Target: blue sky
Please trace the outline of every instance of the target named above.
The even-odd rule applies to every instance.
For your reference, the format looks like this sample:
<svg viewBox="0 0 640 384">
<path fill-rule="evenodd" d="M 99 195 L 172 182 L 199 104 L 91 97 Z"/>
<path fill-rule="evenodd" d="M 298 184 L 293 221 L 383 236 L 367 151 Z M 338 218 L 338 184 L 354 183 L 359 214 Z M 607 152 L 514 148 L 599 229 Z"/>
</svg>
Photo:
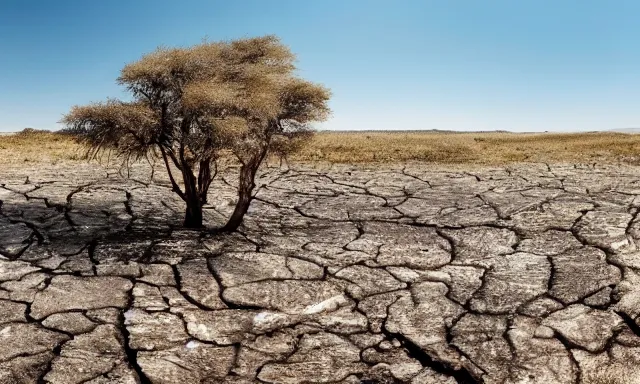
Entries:
<svg viewBox="0 0 640 384">
<path fill-rule="evenodd" d="M 125 95 L 115 81 L 122 66 L 161 45 L 172 46 L 196 44 L 205 37 L 214 40 L 276 33 L 299 56 L 300 75 L 331 87 L 334 94 L 331 103 L 333 118 L 321 126 L 325 129 L 452 129 L 459 130 L 568 131 L 640 127 L 640 1 L 503 0 L 386 0 L 270 0 L 216 1 L 118 0 L 100 1 L 72 0 L 0 0 L 0 131 L 13 131 L 28 127 L 56 129 L 58 120 L 73 105 Z"/>
</svg>

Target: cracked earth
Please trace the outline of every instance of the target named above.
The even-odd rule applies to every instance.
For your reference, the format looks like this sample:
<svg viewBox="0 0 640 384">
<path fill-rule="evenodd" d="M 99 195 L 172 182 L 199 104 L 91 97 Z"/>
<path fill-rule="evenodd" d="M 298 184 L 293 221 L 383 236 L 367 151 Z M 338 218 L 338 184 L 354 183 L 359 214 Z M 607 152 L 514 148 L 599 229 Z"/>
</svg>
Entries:
<svg viewBox="0 0 640 384">
<path fill-rule="evenodd" d="M 150 181 L 144 177 L 127 178 L 93 164 L 75 164 L 67 167 L 0 169 L 0 383 L 104 384 L 109 383 L 401 383 L 424 384 L 485 383 L 592 383 L 599 376 L 627 379 L 597 383 L 640 383 L 640 167 L 570 165 L 522 165 L 470 171 L 443 171 L 423 165 L 367 169 L 354 167 L 266 169 L 260 177 L 257 194 L 240 232 L 223 236 L 180 230 L 183 207 L 165 180 Z M 214 184 L 205 217 L 211 227 L 221 223 L 233 208 L 234 181 L 231 173 Z"/>
</svg>

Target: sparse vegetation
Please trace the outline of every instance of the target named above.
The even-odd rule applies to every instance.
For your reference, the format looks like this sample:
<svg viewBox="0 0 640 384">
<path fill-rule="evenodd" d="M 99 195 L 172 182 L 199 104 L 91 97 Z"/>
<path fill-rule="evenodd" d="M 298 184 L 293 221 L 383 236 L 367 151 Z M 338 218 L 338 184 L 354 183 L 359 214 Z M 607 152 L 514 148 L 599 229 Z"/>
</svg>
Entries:
<svg viewBox="0 0 640 384">
<path fill-rule="evenodd" d="M 3 167 L 8 166 L 15 166 L 26 163 L 47 163 L 51 164 L 63 161 L 75 161 L 83 159 L 85 150 L 71 137 L 60 133 L 41 130 L 34 130 L 29 128 L 15 134 L 0 134 L 0 163 Z"/>
<path fill-rule="evenodd" d="M 640 135 L 608 133 L 544 134 L 488 133 L 388 132 L 365 132 L 325 133 L 316 135 L 310 145 L 303 148 L 292 157 L 296 160 L 301 161 L 319 160 L 340 163 L 360 163 L 422 161 L 434 163 L 455 164 L 480 164 L 493 165 L 517 162 L 588 162 L 599 161 L 616 162 L 620 161 L 635 162 L 640 149 Z"/>
<path fill-rule="evenodd" d="M 318 132 L 310 141 L 288 157 L 289 161 L 305 162 L 320 161 L 339 163 L 389 163 L 415 161 L 444 164 L 465 164 L 496 165 L 517 162 L 620 162 L 640 164 L 640 135 L 617 133 L 533 134 L 494 133 L 448 133 L 388 132 Z M 70 137 L 56 133 L 38 131 L 37 133 L 0 136 L 0 164 L 23 163 L 26 158 L 31 162 L 73 161 L 82 159 L 83 149 Z"/>
</svg>

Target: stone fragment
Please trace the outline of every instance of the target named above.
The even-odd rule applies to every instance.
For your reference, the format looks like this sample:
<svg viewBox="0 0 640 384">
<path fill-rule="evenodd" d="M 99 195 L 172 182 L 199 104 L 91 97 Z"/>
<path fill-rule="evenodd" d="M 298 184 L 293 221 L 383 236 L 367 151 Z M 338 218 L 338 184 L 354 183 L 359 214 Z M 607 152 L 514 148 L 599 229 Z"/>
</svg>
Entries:
<svg viewBox="0 0 640 384">
<path fill-rule="evenodd" d="M 220 256 L 210 259 L 210 264 L 212 268 L 220 278 L 222 284 L 226 287 L 230 287 L 246 283 L 272 279 L 317 279 L 322 278 L 324 272 L 323 268 L 310 262 L 294 258 L 265 253 L 251 252 L 244 253 L 226 253 Z"/>
<path fill-rule="evenodd" d="M 397 280 L 388 272 L 382 269 L 370 268 L 360 265 L 354 265 L 340 270 L 335 276 L 353 283 L 346 288 L 354 297 L 359 298 L 389 291 L 405 288 L 406 284 Z"/>
<path fill-rule="evenodd" d="M 563 253 L 573 248 L 579 248 L 583 245 L 574 237 L 572 233 L 568 231 L 549 230 L 544 232 L 531 234 L 528 238 L 522 240 L 518 246 L 518 251 L 536 254 L 539 255 L 551 256 Z"/>
<path fill-rule="evenodd" d="M 99 376 L 95 378 L 85 382 L 85 384 L 135 384 L 139 381 L 139 377 L 137 373 L 132 369 L 126 361 L 122 361 L 124 362 L 119 363 L 110 371 Z"/>
<path fill-rule="evenodd" d="M 0 361 L 5 361 L 19 356 L 34 355 L 41 353 L 50 351 L 63 342 L 69 339 L 67 335 L 45 329 L 34 323 L 5 323 L 0 326 L 0 345 L 3 345 L 0 349 Z"/>
<path fill-rule="evenodd" d="M 526 193 L 531 191 L 522 191 L 502 192 L 490 191 L 482 194 L 483 199 L 489 203 L 497 212 L 501 218 L 507 219 L 513 214 L 522 211 L 529 210 L 536 207 L 546 201 L 560 194 L 557 190 L 538 190 L 537 193 Z"/>
<path fill-rule="evenodd" d="M 394 277 L 398 280 L 403 282 L 410 283 L 427 280 L 429 280 L 424 276 L 431 271 L 417 271 L 413 269 L 405 267 L 397 267 L 391 266 L 384 268 Z M 440 281 L 448 281 L 450 277 L 446 274 L 443 273 L 439 275 L 442 276 Z M 335 273 L 339 271 L 339 268 L 334 269 L 329 267 L 329 273 Z"/>
<path fill-rule="evenodd" d="M 297 383 L 305 381 L 312 382 L 336 382 L 344 379 L 353 374 L 357 374 L 365 370 L 366 365 L 360 361 L 360 350 L 347 340 L 339 336 L 322 332 L 315 334 L 306 334 L 301 338 L 296 352 L 283 363 L 267 363 L 260 371 L 257 378 L 262 381 L 269 383 Z"/>
<path fill-rule="evenodd" d="M 553 261 L 554 275 L 551 288 L 550 295 L 566 304 L 573 303 L 600 290 L 605 287 L 617 284 L 621 278 L 620 270 L 616 267 L 607 263 L 605 252 L 593 247 L 584 247 L 577 249 L 573 249 L 562 254 L 551 257 Z"/>
<path fill-rule="evenodd" d="M 201 305 L 209 309 L 222 309 L 227 307 L 220 298 L 220 286 L 214 277 L 208 269 L 207 263 L 206 259 L 190 259 L 177 266 L 179 272 L 181 284 L 181 291 L 188 296 Z"/>
<path fill-rule="evenodd" d="M 555 300 L 547 297 L 539 297 L 530 302 L 519 309 L 519 312 L 527 316 L 536 317 L 544 317 L 551 313 L 561 309 L 564 307 L 562 304 Z"/>
<path fill-rule="evenodd" d="M 323 311 L 325 306 L 344 296 L 333 284 L 323 281 L 288 280 L 278 281 L 268 281 L 249 283 L 225 289 L 222 296 L 230 302 L 238 305 L 253 306 L 268 309 L 273 309 L 292 314 L 309 314 Z"/>
<path fill-rule="evenodd" d="M 54 313 L 77 309 L 81 310 L 96 309 L 107 307 L 113 307 L 122 308 L 126 307 L 128 300 L 128 292 L 132 287 L 131 281 L 118 277 L 80 277 L 66 275 L 53 277 L 49 286 L 44 290 L 37 293 L 31 308 L 31 315 L 38 320 Z"/>
<path fill-rule="evenodd" d="M 0 218 L 0 254 L 3 254 L 7 256 L 16 256 L 29 246 L 29 238 L 32 236 L 33 232 L 28 226 L 22 223 L 12 223 L 3 218 Z M 0 276 L 2 273 L 2 267 L 0 267 Z M 1 276 L 0 280 L 4 280 Z M 0 202 L 2 199 L 0 195 Z"/>
<path fill-rule="evenodd" d="M 517 243 L 517 237 L 515 233 L 507 229 L 503 229 L 483 227 L 469 228 L 455 230 L 443 230 L 443 233 L 451 239 L 454 245 L 454 259 L 451 264 L 486 266 L 494 256 L 509 254 L 514 252 L 513 248 Z"/>
<path fill-rule="evenodd" d="M 355 345 L 362 349 L 369 348 L 367 347 L 372 347 L 379 344 L 384 340 L 385 336 L 381 334 L 363 333 L 359 334 L 354 334 L 348 337 Z"/>
<path fill-rule="evenodd" d="M 553 329 L 565 338 L 570 342 L 592 352 L 602 351 L 608 341 L 614 334 L 614 330 L 622 323 L 622 319 L 614 313 L 609 311 L 596 310 L 580 304 L 574 304 L 562 310 L 553 313 L 543 320 L 542 324 Z"/>
<path fill-rule="evenodd" d="M 217 347 L 195 341 L 191 341 L 182 346 L 167 350 L 159 351 L 139 351 L 138 362 L 144 373 L 151 382 L 155 384 L 197 384 L 209 382 L 214 383 L 218 382 L 227 375 L 232 365 L 235 353 L 233 347 Z"/>
<path fill-rule="evenodd" d="M 249 240 L 238 233 L 229 233 L 225 234 L 218 234 L 212 237 L 206 237 L 200 240 L 206 248 L 214 254 L 220 254 L 226 252 L 252 252 L 257 250 L 256 245 Z"/>
<path fill-rule="evenodd" d="M 252 331 L 254 319 L 257 314 L 255 311 L 242 310 L 238 309 L 225 309 L 227 310 L 207 311 L 196 310 L 190 311 L 186 311 L 183 316 L 186 323 L 187 329 L 190 335 L 202 341 L 211 342 L 221 345 L 229 345 L 242 341 L 246 335 Z"/>
<path fill-rule="evenodd" d="M 122 345 L 122 337 L 116 327 L 112 325 L 98 325 L 92 332 L 77 336 L 63 345 L 59 357 L 54 359 L 50 370 L 44 378 L 47 383 L 56 384 L 80 384 L 97 377 L 110 371 L 126 357 Z"/>
<path fill-rule="evenodd" d="M 442 204 L 435 204 L 433 199 L 426 200 L 428 199 L 410 197 L 405 201 L 397 206 L 398 211 L 402 212 L 405 216 L 415 218 L 423 218 L 423 220 L 436 216 L 442 208 L 442 205 L 446 205 L 453 204 L 449 201 L 443 201 Z"/>
<path fill-rule="evenodd" d="M 424 282 L 414 285 L 410 296 L 402 296 L 388 307 L 388 317 L 385 324 L 386 330 L 392 333 L 401 335 L 440 361 L 446 362 L 458 367 L 460 362 L 458 353 L 447 343 L 447 329 L 464 311 L 461 306 L 451 301 L 446 297 L 447 287 L 441 283 Z"/>
<path fill-rule="evenodd" d="M 553 338 L 555 334 L 553 329 L 546 326 L 540 325 L 542 326 L 539 326 L 535 329 L 534 336 L 538 338 L 549 339 Z"/>
<path fill-rule="evenodd" d="M 97 325 L 81 313 L 77 312 L 69 312 L 67 313 L 58 313 L 49 316 L 42 321 L 42 325 L 48 328 L 58 330 L 76 335 L 89 332 L 95 328 Z"/>
<path fill-rule="evenodd" d="M 116 238 L 98 242 L 93 251 L 93 258 L 101 264 L 110 265 L 116 265 L 106 267 L 105 271 L 111 269 L 116 270 L 119 264 L 126 272 L 127 268 L 131 272 L 140 272 L 136 265 L 132 264 L 133 268 L 125 265 L 125 263 L 142 259 L 152 243 L 148 238 L 142 238 L 132 233 L 126 233 Z"/>
<path fill-rule="evenodd" d="M 631 250 L 632 249 L 630 246 L 630 250 L 620 251 L 622 252 L 617 252 L 612 254 L 609 259 L 611 263 L 615 263 L 615 265 L 619 265 L 630 268 L 640 269 L 640 250 Z"/>
<path fill-rule="evenodd" d="M 539 320 L 525 317 L 518 315 L 512 322 L 507 332 L 507 336 L 511 343 L 515 357 L 511 362 L 511 379 L 508 383 L 547 383 L 570 384 L 575 383 L 578 375 L 578 369 L 571 358 L 570 353 L 560 341 L 553 337 L 553 330 L 540 326 L 536 327 Z"/>
<path fill-rule="evenodd" d="M 467 356 L 495 382 L 503 382 L 508 376 L 508 371 L 504 368 L 509 366 L 514 357 L 511 352 L 508 342 L 503 336 L 507 328 L 507 321 L 505 317 L 491 316 L 470 314 L 466 314 L 457 322 L 451 330 L 452 339 L 452 343 Z"/>
<path fill-rule="evenodd" d="M 187 300 L 183 294 L 179 292 L 176 288 L 169 286 L 163 286 L 159 288 L 162 296 L 169 306 L 170 312 L 180 314 L 187 310 L 193 310 L 200 308 Z"/>
<path fill-rule="evenodd" d="M 629 327 L 624 327 L 615 337 L 616 342 L 621 345 L 632 347 L 640 347 L 640 336 L 636 335 Z"/>
<path fill-rule="evenodd" d="M 615 343 L 610 347 L 610 353 L 611 359 L 615 362 L 623 362 L 634 365 L 638 366 L 640 363 L 640 347 L 636 346 L 623 345 Z"/>
<path fill-rule="evenodd" d="M 640 368 L 636 362 L 630 361 L 623 361 L 611 359 L 606 352 L 595 354 L 585 351 L 573 348 L 572 353 L 579 366 L 582 378 L 585 383 L 626 384 L 638 384 L 637 378 L 640 377 Z"/>
<path fill-rule="evenodd" d="M 367 331 L 368 321 L 366 317 L 351 306 L 345 306 L 334 310 L 328 310 L 321 313 L 305 315 L 300 320 L 305 324 L 318 326 L 318 327 L 327 331 L 339 334 L 350 334 Z"/>
<path fill-rule="evenodd" d="M 528 234 L 526 236 L 531 236 L 536 233 L 545 232 L 551 230 L 558 230 L 570 231 L 574 223 L 581 215 L 581 210 L 593 208 L 592 204 L 578 203 L 571 204 L 569 203 L 561 203 L 542 204 L 542 209 L 519 212 L 510 217 L 515 227 L 519 232 Z"/>
<path fill-rule="evenodd" d="M 134 262 L 111 262 L 98 264 L 96 267 L 96 271 L 97 275 L 115 276 L 130 277 L 138 277 L 140 274 L 140 266 L 137 262 L 133 261 Z"/>
<path fill-rule="evenodd" d="M 27 307 L 25 304 L 4 300 L 0 300 L 0 324 L 4 323 L 19 322 L 26 322 L 25 314 Z"/>
<path fill-rule="evenodd" d="M 612 309 L 624 313 L 632 319 L 637 319 L 640 314 L 640 274 L 631 269 L 625 269 L 624 274 L 625 279 L 615 288 L 614 295 L 616 296 L 617 302 Z"/>
<path fill-rule="evenodd" d="M 0 286 L 10 292 L 9 297 L 12 300 L 32 303 L 37 292 L 45 287 L 45 282 L 48 276 L 43 273 L 32 273 L 24 276 L 19 280 L 5 282 Z"/>
<path fill-rule="evenodd" d="M 385 206 L 386 202 L 383 198 L 369 195 L 357 194 L 350 194 L 326 197 L 321 197 L 307 202 L 297 208 L 307 216 L 329 220 L 388 220 L 398 218 L 402 216 L 399 212 L 390 207 Z"/>
<path fill-rule="evenodd" d="M 411 380 L 410 384 L 458 384 L 457 380 L 453 377 L 438 373 L 427 367 L 425 368 L 417 375 Z"/>
<path fill-rule="evenodd" d="M 446 273 L 450 278 L 446 281 L 442 281 L 447 284 L 450 290 L 448 296 L 458 303 L 463 305 L 470 300 L 475 293 L 482 285 L 482 278 L 486 271 L 480 268 L 454 265 L 448 265 L 441 268 L 439 271 Z M 427 280 L 436 281 L 431 279 L 427 278 Z"/>
<path fill-rule="evenodd" d="M 416 222 L 431 225 L 436 225 L 450 227 L 462 227 L 479 226 L 495 224 L 498 219 L 498 217 L 494 209 L 488 205 L 483 205 L 466 208 L 451 208 L 450 210 L 444 209 L 435 217 L 429 218 L 418 218 Z"/>
<path fill-rule="evenodd" d="M 369 348 L 363 351 L 361 355 L 363 362 L 370 364 L 375 364 L 378 370 L 386 371 L 392 378 L 402 382 L 406 382 L 410 380 L 420 372 L 423 367 L 421 363 L 408 355 L 407 351 L 403 349 L 392 349 L 391 345 L 384 352 L 380 352 L 373 348 Z"/>
<path fill-rule="evenodd" d="M 37 383 L 39 378 L 48 370 L 50 361 L 54 358 L 54 354 L 51 352 L 44 352 L 39 354 L 24 356 L 20 356 L 4 362 L 0 363 L 0 384 L 28 384 Z"/>
<path fill-rule="evenodd" d="M 166 285 L 175 286 L 175 282 L 173 270 L 171 266 L 166 264 L 140 264 L 141 276 L 137 279 L 140 281 L 159 286 L 164 286 Z"/>
<path fill-rule="evenodd" d="M 24 276 L 32 272 L 40 270 L 40 268 L 34 267 L 30 264 L 26 262 L 18 261 L 14 261 L 4 260 L 0 259 L 0 282 L 12 280 L 18 280 Z"/>
<path fill-rule="evenodd" d="M 116 324 L 120 323 L 121 311 L 116 308 L 103 308 L 101 309 L 88 310 L 86 313 L 86 316 L 93 321 L 100 323 L 112 324 Z"/>
<path fill-rule="evenodd" d="M 475 294 L 469 303 L 474 311 L 497 314 L 513 312 L 522 304 L 546 292 L 548 281 L 551 275 L 551 267 L 546 257 L 520 252 L 495 259 L 485 275 L 484 284 Z M 506 296 L 505 292 L 510 292 Z"/>
<path fill-rule="evenodd" d="M 388 308 L 400 298 L 402 297 L 406 297 L 410 298 L 410 292 L 402 290 L 404 291 L 399 291 L 370 296 L 358 302 L 358 309 L 365 313 L 369 322 L 370 330 L 375 333 L 379 333 L 382 332 L 382 326 L 388 315 Z"/>
<path fill-rule="evenodd" d="M 234 368 L 233 373 L 243 376 L 250 377 L 255 377 L 259 369 L 268 362 L 276 362 L 283 361 L 295 351 L 297 339 L 293 332 L 285 331 L 277 331 L 269 335 L 260 335 L 254 340 L 244 340 L 238 354 L 237 360 Z"/>
<path fill-rule="evenodd" d="M 611 297 L 612 289 L 611 287 L 605 287 L 592 295 L 584 299 L 584 304 L 595 307 L 605 307 L 609 305 L 611 301 Z"/>
<path fill-rule="evenodd" d="M 129 334 L 129 345 L 132 349 L 141 350 L 153 350 L 166 349 L 184 344 L 190 336 L 186 334 L 184 322 L 175 314 L 158 312 L 156 313 L 149 313 L 139 309 L 128 309 L 124 314 L 124 324 Z"/>
<path fill-rule="evenodd" d="M 418 227 L 385 223 L 367 223 L 364 227 L 364 234 L 347 245 L 347 249 L 355 251 L 362 251 L 370 254 L 377 255 L 376 260 L 380 266 L 403 266 L 422 269 L 436 268 L 446 264 L 451 260 L 451 248 L 448 242 L 437 234 L 434 228 Z"/>
<path fill-rule="evenodd" d="M 575 228 L 579 237 L 583 238 L 589 244 L 615 251 L 621 248 L 628 246 L 629 242 L 627 238 L 626 229 L 633 217 L 631 214 L 624 212 L 616 212 L 598 210 L 588 212 L 576 223 Z"/>
<path fill-rule="evenodd" d="M 132 293 L 134 299 L 133 306 L 148 311 L 161 311 L 169 308 L 164 300 L 159 288 L 157 287 L 142 283 L 135 283 Z"/>
<path fill-rule="evenodd" d="M 94 265 L 85 252 L 80 254 L 67 257 L 65 261 L 60 265 L 58 269 L 64 272 L 76 275 L 87 276 L 94 276 Z"/>
<path fill-rule="evenodd" d="M 58 254 L 53 253 L 48 257 L 39 260 L 34 264 L 41 268 L 54 270 L 59 268 L 62 263 L 67 260 L 67 258 Z"/>
</svg>

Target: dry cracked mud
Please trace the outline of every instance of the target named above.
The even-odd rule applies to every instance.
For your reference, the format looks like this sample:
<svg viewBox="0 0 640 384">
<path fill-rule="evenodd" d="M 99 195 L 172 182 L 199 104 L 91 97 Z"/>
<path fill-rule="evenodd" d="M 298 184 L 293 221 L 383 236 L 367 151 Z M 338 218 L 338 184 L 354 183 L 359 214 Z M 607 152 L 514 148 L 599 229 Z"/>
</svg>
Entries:
<svg viewBox="0 0 640 384">
<path fill-rule="evenodd" d="M 164 180 L 148 181 L 142 168 L 130 179 L 91 163 L 62 166 L 0 170 L 0 384 L 227 383 L 401 383 L 424 384 L 485 383 L 590 383 L 609 371 L 631 383 L 640 383 L 640 168 L 621 166 L 531 164 L 470 171 L 445 171 L 418 164 L 399 168 L 317 167 L 267 168 L 260 177 L 256 198 L 240 231 L 226 236 L 181 230 L 182 206 Z M 234 181 L 231 173 L 215 183 L 205 215 L 210 226 L 220 223 L 232 208 Z"/>
</svg>

